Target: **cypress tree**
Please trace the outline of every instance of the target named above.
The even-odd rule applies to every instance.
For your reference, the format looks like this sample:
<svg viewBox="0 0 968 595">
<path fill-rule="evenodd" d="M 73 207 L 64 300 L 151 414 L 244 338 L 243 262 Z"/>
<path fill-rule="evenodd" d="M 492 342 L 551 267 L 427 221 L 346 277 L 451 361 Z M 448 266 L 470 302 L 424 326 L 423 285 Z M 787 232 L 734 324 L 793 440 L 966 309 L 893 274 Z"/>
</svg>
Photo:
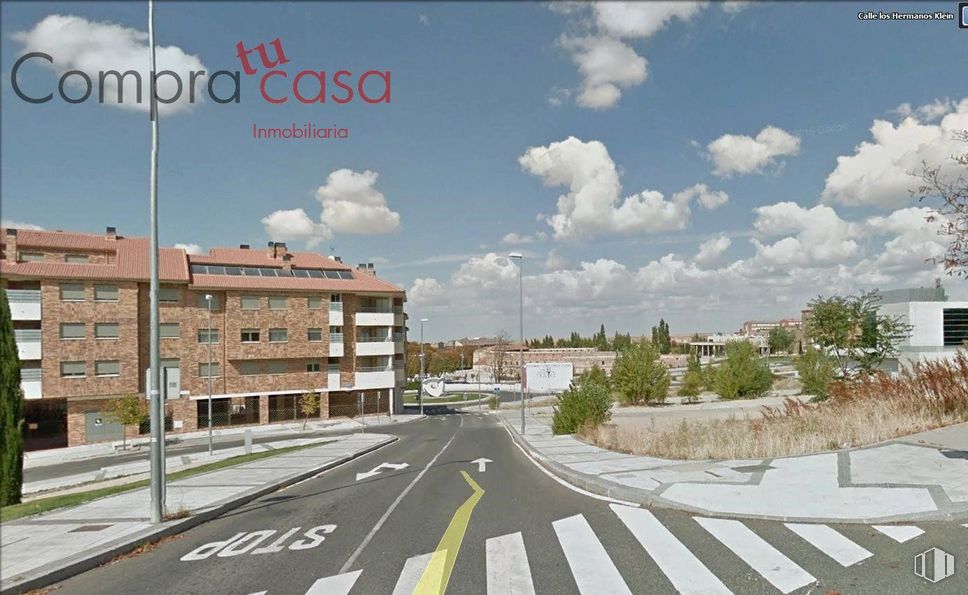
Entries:
<svg viewBox="0 0 968 595">
<path fill-rule="evenodd" d="M 23 417 L 23 398 L 21 384 L 20 364 L 16 346 L 10 310 L 5 289 L 0 286 L 0 448 L 0 507 L 18 503 L 21 499 L 23 456 L 23 439 L 22 435 Z"/>
</svg>

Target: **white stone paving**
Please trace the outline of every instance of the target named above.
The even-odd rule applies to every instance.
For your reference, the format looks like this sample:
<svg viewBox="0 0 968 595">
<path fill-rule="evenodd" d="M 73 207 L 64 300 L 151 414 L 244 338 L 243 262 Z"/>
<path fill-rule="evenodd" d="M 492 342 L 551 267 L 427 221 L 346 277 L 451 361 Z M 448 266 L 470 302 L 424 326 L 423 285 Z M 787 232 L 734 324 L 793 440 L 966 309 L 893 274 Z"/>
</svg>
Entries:
<svg viewBox="0 0 968 595">
<path fill-rule="evenodd" d="M 968 458 L 958 457 L 949 457 L 937 449 L 905 444 L 891 444 L 881 447 L 854 451 L 849 454 L 851 463 L 851 480 L 853 484 L 871 484 L 940 485 L 952 502 L 968 502 Z M 897 469 L 904 469 L 904 474 L 898 474 Z"/>
</svg>

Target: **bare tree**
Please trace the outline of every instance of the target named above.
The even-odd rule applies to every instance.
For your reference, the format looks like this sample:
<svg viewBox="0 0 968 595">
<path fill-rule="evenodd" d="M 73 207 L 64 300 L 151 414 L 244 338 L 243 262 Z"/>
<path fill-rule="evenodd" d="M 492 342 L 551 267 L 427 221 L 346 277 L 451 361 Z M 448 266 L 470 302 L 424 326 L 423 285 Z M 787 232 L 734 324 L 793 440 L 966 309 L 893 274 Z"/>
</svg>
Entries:
<svg viewBox="0 0 968 595">
<path fill-rule="evenodd" d="M 911 193 L 921 201 L 927 200 L 940 203 L 935 209 L 938 213 L 927 217 L 928 222 L 938 222 L 940 226 L 938 234 L 947 238 L 948 245 L 944 254 L 938 258 L 928 259 L 932 262 L 941 263 L 949 275 L 968 276 L 968 180 L 961 170 L 955 178 L 951 174 L 950 169 L 943 164 L 931 165 L 923 161 L 921 169 L 914 174 L 922 180 L 921 185 Z M 968 169 L 968 151 L 949 157 L 958 168 Z M 955 140 L 968 144 L 968 130 L 961 130 L 954 133 Z"/>
<path fill-rule="evenodd" d="M 496 335 L 497 342 L 492 349 L 493 356 L 492 367 L 494 371 L 496 381 L 502 380 L 506 373 L 507 359 L 507 355 L 509 344 L 509 336 L 507 332 L 502 329 Z"/>
</svg>

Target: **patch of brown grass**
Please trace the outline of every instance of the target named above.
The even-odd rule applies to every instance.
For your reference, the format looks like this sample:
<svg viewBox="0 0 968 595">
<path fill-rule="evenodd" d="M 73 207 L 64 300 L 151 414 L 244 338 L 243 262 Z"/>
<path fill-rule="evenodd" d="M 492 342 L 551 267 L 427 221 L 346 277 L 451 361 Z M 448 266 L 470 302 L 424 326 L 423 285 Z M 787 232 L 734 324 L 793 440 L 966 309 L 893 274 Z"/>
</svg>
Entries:
<svg viewBox="0 0 968 595">
<path fill-rule="evenodd" d="M 883 374 L 834 385 L 830 401 L 813 404 L 787 398 L 782 407 L 762 407 L 760 419 L 746 416 L 715 422 L 682 422 L 675 430 L 656 432 L 645 428 L 623 427 L 607 424 L 594 428 L 583 428 L 581 435 L 599 446 L 625 452 L 675 459 L 730 459 L 763 458 L 808 454 L 875 443 L 901 436 L 968 421 L 968 356 L 961 351 L 953 360 L 919 364 L 893 377 Z"/>
</svg>

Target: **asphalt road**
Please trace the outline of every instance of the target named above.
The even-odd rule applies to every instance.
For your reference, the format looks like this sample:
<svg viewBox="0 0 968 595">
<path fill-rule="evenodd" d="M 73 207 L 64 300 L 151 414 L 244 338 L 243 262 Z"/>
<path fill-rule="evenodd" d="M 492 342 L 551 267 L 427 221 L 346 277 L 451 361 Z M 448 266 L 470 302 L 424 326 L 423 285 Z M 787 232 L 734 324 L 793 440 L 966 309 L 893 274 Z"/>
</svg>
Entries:
<svg viewBox="0 0 968 595">
<path fill-rule="evenodd" d="M 535 593 L 661 593 L 690 592 L 776 593 L 965 594 L 968 590 L 968 528 L 956 523 L 918 523 L 924 534 L 902 543 L 863 525 L 820 525 L 822 552 L 779 522 L 760 521 L 710 521 L 681 512 L 624 507 L 579 493 L 548 476 L 521 452 L 492 414 L 447 412 L 392 429 L 401 439 L 392 445 L 253 502 L 145 552 L 82 574 L 59 585 L 63 593 L 102 594 L 127 593 L 326 594 L 438 593 L 528 593 L 531 583 Z M 954 555 L 958 563 L 956 575 L 934 585 L 914 575 L 914 555 L 936 546 Z M 871 555 L 845 568 L 833 558 L 858 555 L 858 549 L 844 545 L 845 538 Z M 357 479 L 383 463 L 406 464 Z M 481 456 L 490 460 L 482 472 L 477 461 Z"/>
</svg>

